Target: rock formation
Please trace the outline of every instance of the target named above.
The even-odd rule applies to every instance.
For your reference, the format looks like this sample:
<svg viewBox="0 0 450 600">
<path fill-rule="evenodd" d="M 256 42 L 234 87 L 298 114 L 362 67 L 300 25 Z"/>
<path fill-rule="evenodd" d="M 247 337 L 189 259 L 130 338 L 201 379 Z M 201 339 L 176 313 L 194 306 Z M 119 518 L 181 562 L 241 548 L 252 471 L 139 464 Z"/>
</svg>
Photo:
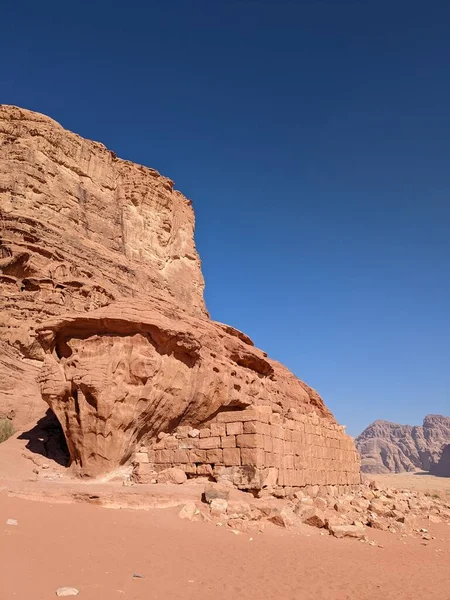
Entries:
<svg viewBox="0 0 450 600">
<path fill-rule="evenodd" d="M 435 456 L 431 462 L 430 467 L 430 473 L 437 476 L 442 477 L 450 477 L 450 443 L 443 446 L 439 455 Z"/>
<path fill-rule="evenodd" d="M 86 140 L 66 130 L 47 116 L 0 104 L 0 414 L 14 417 L 16 428 L 20 428 L 42 415 L 42 404 L 35 378 L 44 354 L 34 335 L 35 327 L 48 318 L 71 311 L 85 312 L 124 298 L 137 299 L 172 299 L 180 311 L 196 316 L 206 315 L 203 294 L 204 283 L 193 239 L 194 217 L 191 202 L 173 188 L 173 182 L 153 170 L 118 158 L 101 144 Z"/>
<path fill-rule="evenodd" d="M 364 473 L 382 473 L 421 470 L 429 471 L 431 466 L 439 457 L 443 447 L 446 443 L 450 443 L 450 418 L 439 415 L 429 415 L 424 418 L 422 426 L 401 425 L 385 421 L 376 421 L 367 427 L 356 439 L 356 445 L 361 455 L 361 468 Z"/>
<path fill-rule="evenodd" d="M 81 475 L 96 476 L 133 460 L 153 473 L 178 466 L 189 476 L 205 475 L 229 480 L 242 489 L 267 487 L 278 489 L 312 486 L 353 486 L 359 484 L 359 458 L 352 441 L 336 422 L 318 394 L 255 346 L 248 336 L 227 325 L 210 321 L 203 299 L 203 279 L 193 239 L 194 219 L 191 203 L 173 189 L 173 183 L 152 170 L 121 160 L 100 144 L 84 140 L 43 116 L 9 106 L 0 108 L 1 153 L 0 162 L 2 277 L 2 319 L 0 341 L 13 358 L 2 367 L 5 374 L 0 406 L 20 411 L 23 385 L 29 392 L 27 406 L 36 404 L 36 367 L 42 365 L 38 378 L 42 396 L 62 424 L 73 466 Z M 28 376 L 15 383 L 14 370 L 26 367 Z"/>
</svg>

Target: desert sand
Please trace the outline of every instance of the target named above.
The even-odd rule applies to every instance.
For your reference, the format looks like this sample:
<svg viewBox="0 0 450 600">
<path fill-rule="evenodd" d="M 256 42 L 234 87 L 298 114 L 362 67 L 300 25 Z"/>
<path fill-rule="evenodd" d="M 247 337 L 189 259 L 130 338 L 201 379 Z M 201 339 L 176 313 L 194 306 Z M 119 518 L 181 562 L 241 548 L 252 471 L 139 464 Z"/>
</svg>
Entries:
<svg viewBox="0 0 450 600">
<path fill-rule="evenodd" d="M 10 496 L 4 490 L 0 495 L 0 562 L 2 566 L 0 596 L 2 600 L 44 600 L 54 597 L 57 587 L 72 586 L 80 590 L 79 600 L 127 599 L 134 600 L 166 599 L 199 600 L 238 598 L 242 599 L 313 600 L 349 600 L 408 599 L 446 600 L 450 599 L 450 527 L 443 523 L 435 524 L 424 520 L 422 524 L 433 538 L 426 542 L 419 536 L 403 536 L 385 531 L 370 530 L 368 535 L 377 545 L 346 539 L 337 540 L 314 528 L 294 532 L 271 526 L 264 533 L 238 534 L 212 523 L 190 522 L 179 519 L 176 508 L 146 510 L 112 509 L 80 503 L 66 504 L 33 501 Z M 6 525 L 7 519 L 17 519 L 17 525 Z M 442 479 L 444 488 L 449 483 Z"/>
</svg>

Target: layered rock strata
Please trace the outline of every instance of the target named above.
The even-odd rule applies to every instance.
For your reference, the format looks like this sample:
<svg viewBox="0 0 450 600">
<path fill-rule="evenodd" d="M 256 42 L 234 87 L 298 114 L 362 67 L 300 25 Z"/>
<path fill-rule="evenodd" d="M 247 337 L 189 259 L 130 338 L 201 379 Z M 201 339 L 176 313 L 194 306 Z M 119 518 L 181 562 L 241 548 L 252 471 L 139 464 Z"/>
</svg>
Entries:
<svg viewBox="0 0 450 600">
<path fill-rule="evenodd" d="M 191 202 L 173 188 L 173 182 L 151 169 L 120 159 L 102 144 L 88 140 L 68 131 L 46 116 L 15 107 L 0 104 L 0 415 L 14 415 L 15 425 L 20 428 L 41 414 L 42 404 L 36 382 L 37 367 L 44 357 L 42 349 L 35 339 L 35 327 L 47 319 L 70 311 L 85 312 L 124 298 L 171 300 L 176 303 L 179 314 L 206 315 L 203 297 L 204 282 L 193 238 L 194 218 Z"/>
</svg>

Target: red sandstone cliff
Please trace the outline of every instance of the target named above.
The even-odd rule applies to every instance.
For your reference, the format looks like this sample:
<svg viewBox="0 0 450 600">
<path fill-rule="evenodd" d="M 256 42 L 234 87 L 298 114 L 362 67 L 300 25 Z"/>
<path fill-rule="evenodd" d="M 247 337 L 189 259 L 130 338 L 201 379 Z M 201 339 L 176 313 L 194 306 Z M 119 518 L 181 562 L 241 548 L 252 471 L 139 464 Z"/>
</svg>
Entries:
<svg viewBox="0 0 450 600">
<path fill-rule="evenodd" d="M 188 474 L 217 473 L 244 487 L 263 485 L 269 477 L 272 486 L 353 485 L 359 483 L 359 459 L 352 441 L 337 424 L 318 394 L 256 347 L 248 337 L 232 327 L 211 321 L 204 306 L 202 273 L 193 238 L 194 218 L 191 203 L 173 188 L 173 183 L 153 170 L 119 159 L 101 144 L 80 138 L 43 115 L 4 105 L 0 109 L 0 290 L 0 413 L 14 412 L 18 428 L 37 417 L 45 406 L 42 397 L 58 417 L 66 438 L 72 463 L 83 476 L 105 473 L 130 460 L 140 444 L 154 452 L 156 469 L 168 464 L 181 464 Z M 200 440 L 189 438 L 189 428 L 201 427 Z M 170 435 L 164 442 L 158 442 L 160 435 Z M 228 431 L 242 429 L 241 435 Z"/>
<path fill-rule="evenodd" d="M 37 417 L 43 406 L 35 380 L 44 354 L 34 335 L 35 326 L 47 319 L 70 311 L 86 312 L 125 298 L 140 300 L 170 298 L 180 310 L 194 316 L 206 315 L 203 297 L 204 282 L 193 238 L 194 214 L 190 201 L 173 188 L 173 182 L 151 169 L 122 160 L 100 143 L 87 140 L 64 129 L 50 118 L 27 110 L 1 105 L 0 113 L 0 414 L 15 415 L 15 425 L 20 428 Z"/>
</svg>

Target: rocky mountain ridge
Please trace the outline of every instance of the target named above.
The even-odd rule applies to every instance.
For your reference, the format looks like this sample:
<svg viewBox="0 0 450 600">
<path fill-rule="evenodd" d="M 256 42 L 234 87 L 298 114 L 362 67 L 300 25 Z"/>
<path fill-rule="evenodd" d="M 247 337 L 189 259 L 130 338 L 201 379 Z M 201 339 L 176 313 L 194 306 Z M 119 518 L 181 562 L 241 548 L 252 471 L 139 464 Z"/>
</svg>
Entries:
<svg viewBox="0 0 450 600">
<path fill-rule="evenodd" d="M 381 420 L 376 421 L 367 427 L 356 439 L 356 446 L 361 455 L 361 467 L 363 472 L 370 473 L 383 473 L 421 470 L 432 471 L 440 459 L 444 446 L 450 443 L 450 417 L 430 414 L 425 417 L 422 426 L 403 425 Z"/>
</svg>

